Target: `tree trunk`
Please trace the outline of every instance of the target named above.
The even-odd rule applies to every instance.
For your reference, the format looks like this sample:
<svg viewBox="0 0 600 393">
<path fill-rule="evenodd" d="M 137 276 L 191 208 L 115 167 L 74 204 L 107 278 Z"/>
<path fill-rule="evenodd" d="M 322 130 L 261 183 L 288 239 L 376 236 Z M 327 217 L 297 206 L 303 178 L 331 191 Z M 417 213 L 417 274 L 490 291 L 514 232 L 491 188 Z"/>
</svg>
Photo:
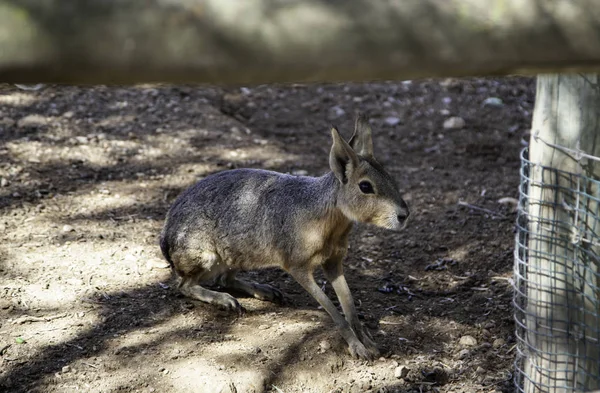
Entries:
<svg viewBox="0 0 600 393">
<path fill-rule="evenodd" d="M 600 8 L 597 0 L 255 0 L 150 0 L 0 0 L 0 81 L 19 83 L 83 83 L 194 82 L 232 84 L 332 81 L 360 81 L 442 76 L 496 75 L 600 69 Z"/>
<path fill-rule="evenodd" d="M 555 393 L 587 391 L 600 388 L 600 201 L 600 162 L 583 156 L 581 152 L 600 157 L 600 98 L 599 75 L 538 75 L 529 158 L 531 162 L 528 192 L 528 257 L 524 273 L 525 292 L 524 319 L 516 323 L 525 323 L 522 349 L 527 356 L 522 366 L 524 374 L 524 393 Z"/>
</svg>

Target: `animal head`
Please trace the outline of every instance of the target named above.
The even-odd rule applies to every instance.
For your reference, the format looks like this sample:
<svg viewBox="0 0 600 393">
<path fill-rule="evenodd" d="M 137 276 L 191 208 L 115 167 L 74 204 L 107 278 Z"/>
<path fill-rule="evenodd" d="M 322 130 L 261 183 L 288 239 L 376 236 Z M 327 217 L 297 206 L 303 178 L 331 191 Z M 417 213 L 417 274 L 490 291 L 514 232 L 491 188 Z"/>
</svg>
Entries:
<svg viewBox="0 0 600 393">
<path fill-rule="evenodd" d="M 345 216 L 354 221 L 373 224 L 387 229 L 398 230 L 405 228 L 410 213 L 406 202 L 402 199 L 395 181 L 375 159 L 373 154 L 372 131 L 365 116 L 359 115 L 356 121 L 354 133 L 349 142 L 344 141 L 335 127 L 331 129 L 333 141 L 329 159 L 331 169 L 340 183 L 340 190 L 337 201 L 337 205 Z"/>
</svg>

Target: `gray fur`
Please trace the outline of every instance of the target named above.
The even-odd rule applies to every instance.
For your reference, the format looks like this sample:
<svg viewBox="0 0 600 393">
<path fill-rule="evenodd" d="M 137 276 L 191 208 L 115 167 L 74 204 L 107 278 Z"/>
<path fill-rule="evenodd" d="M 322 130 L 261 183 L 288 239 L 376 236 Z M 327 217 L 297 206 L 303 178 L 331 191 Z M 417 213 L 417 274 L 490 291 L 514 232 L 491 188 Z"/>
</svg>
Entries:
<svg viewBox="0 0 600 393">
<path fill-rule="evenodd" d="M 292 275 L 325 309 L 335 321 L 353 356 L 370 359 L 379 354 L 377 348 L 358 320 L 353 300 L 343 274 L 342 261 L 346 254 L 349 234 L 354 220 L 398 230 L 405 226 L 409 213 L 393 179 L 374 158 L 371 137 L 371 130 L 365 118 L 359 116 L 350 144 L 342 139 L 336 129 L 332 129 L 333 144 L 330 155 L 331 172 L 320 177 L 293 176 L 265 170 L 241 169 L 221 172 L 207 177 L 181 194 L 170 209 L 161 237 L 160 246 L 164 255 L 181 279 L 180 290 L 187 296 L 240 312 L 242 308 L 232 295 L 203 288 L 199 283 L 217 279 L 222 285 L 264 300 L 282 300 L 282 294 L 272 286 L 239 280 L 234 276 L 238 271 L 274 267 L 280 267 Z M 332 284 L 345 314 L 344 318 L 314 281 L 313 270 L 321 266 Z M 357 184 L 369 180 L 375 193 L 366 195 Z"/>
</svg>

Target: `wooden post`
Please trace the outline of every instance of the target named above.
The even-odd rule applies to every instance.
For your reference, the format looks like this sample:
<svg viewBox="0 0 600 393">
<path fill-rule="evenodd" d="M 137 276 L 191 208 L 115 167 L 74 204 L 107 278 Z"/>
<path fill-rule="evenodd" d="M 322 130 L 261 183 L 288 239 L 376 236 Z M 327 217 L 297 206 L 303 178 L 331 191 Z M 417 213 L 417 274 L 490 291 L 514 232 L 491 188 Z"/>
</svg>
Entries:
<svg viewBox="0 0 600 393">
<path fill-rule="evenodd" d="M 523 365 L 524 379 L 523 391 L 527 393 L 555 393 L 587 391 L 600 388 L 600 198 L 600 190 L 597 182 L 600 178 L 600 162 L 583 156 L 579 152 L 600 157 L 600 76 L 596 74 L 572 75 L 555 74 L 538 76 L 529 158 L 532 163 L 530 170 L 528 213 L 529 224 L 528 257 L 525 276 L 526 290 L 525 318 L 526 332 L 522 348 L 527 356 Z"/>
</svg>

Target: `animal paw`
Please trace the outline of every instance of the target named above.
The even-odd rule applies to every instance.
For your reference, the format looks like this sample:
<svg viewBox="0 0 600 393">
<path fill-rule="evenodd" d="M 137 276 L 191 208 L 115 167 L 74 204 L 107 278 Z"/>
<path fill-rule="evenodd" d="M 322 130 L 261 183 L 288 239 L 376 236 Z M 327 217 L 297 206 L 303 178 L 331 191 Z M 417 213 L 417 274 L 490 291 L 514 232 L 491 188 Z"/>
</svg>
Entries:
<svg viewBox="0 0 600 393">
<path fill-rule="evenodd" d="M 379 357 L 380 353 L 379 348 L 378 350 L 377 346 L 368 333 L 363 329 L 359 337 L 360 340 L 374 357 Z"/>
<path fill-rule="evenodd" d="M 258 284 L 254 283 L 254 297 L 261 300 L 274 302 L 280 304 L 284 302 L 284 296 L 282 292 L 278 289 L 270 285 L 266 284 Z"/>
<path fill-rule="evenodd" d="M 374 355 L 364 344 L 357 340 L 349 344 L 348 349 L 352 357 L 364 360 L 374 360 Z"/>
<path fill-rule="evenodd" d="M 213 303 L 226 310 L 227 311 L 231 311 L 235 312 L 240 316 L 244 314 L 246 310 L 240 305 L 236 298 L 228 294 L 224 293 L 220 293 L 219 297 L 214 299 Z"/>
</svg>

